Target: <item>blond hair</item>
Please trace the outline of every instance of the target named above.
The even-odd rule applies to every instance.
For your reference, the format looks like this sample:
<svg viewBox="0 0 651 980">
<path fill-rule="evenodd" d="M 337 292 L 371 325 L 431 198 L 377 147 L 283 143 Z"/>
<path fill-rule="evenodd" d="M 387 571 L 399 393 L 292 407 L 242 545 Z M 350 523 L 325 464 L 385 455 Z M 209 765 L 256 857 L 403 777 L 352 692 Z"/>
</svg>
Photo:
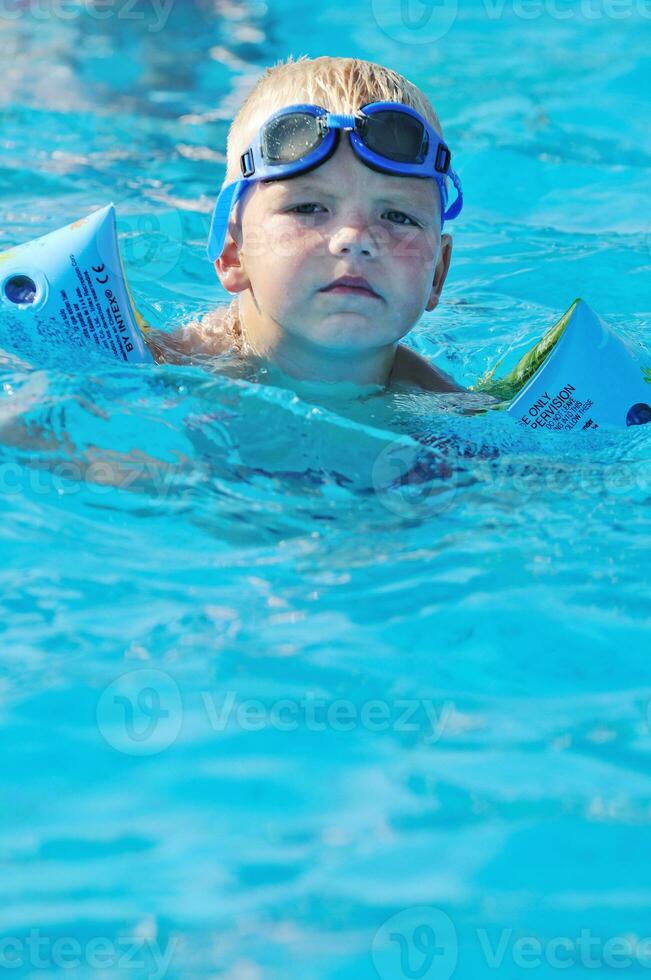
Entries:
<svg viewBox="0 0 651 980">
<path fill-rule="evenodd" d="M 312 59 L 304 54 L 294 61 L 290 55 L 285 63 L 281 61 L 266 69 L 244 101 L 230 126 L 227 143 L 227 166 L 224 186 L 241 177 L 240 158 L 250 144 L 260 126 L 271 114 L 287 105 L 305 102 L 319 105 L 333 112 L 350 114 L 357 112 L 362 105 L 377 101 L 394 101 L 403 103 L 415 109 L 443 136 L 440 121 L 429 99 L 412 83 L 399 73 L 375 63 L 355 58 L 322 56 Z"/>
</svg>

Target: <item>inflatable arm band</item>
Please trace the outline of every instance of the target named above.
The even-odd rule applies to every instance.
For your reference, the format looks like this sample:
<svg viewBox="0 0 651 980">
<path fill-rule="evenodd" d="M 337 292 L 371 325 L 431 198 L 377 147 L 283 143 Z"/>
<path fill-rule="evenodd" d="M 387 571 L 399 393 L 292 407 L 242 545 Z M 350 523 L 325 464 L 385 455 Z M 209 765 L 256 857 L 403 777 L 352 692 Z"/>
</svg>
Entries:
<svg viewBox="0 0 651 980">
<path fill-rule="evenodd" d="M 153 358 L 142 336 L 147 326 L 133 305 L 119 254 L 114 206 L 111 204 L 70 225 L 0 254 L 0 319 L 3 323 L 2 340 L 6 339 L 20 353 L 29 355 L 50 344 L 67 344 L 102 349 L 120 361 L 153 362 Z"/>
<path fill-rule="evenodd" d="M 528 429 L 551 430 L 593 429 L 603 425 L 617 427 L 645 424 L 651 420 L 651 371 L 640 364 L 624 342 L 615 335 L 583 300 L 577 299 L 556 324 L 518 362 L 512 371 L 498 381 L 494 377 L 498 365 L 476 385 L 474 389 L 491 394 L 501 400 L 506 412 Z"/>
</svg>

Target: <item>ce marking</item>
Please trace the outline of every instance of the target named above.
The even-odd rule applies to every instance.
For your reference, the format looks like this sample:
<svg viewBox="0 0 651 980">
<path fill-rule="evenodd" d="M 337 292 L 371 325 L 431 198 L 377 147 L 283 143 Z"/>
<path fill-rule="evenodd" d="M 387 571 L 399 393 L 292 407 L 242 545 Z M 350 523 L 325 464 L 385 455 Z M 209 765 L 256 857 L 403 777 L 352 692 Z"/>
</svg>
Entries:
<svg viewBox="0 0 651 980">
<path fill-rule="evenodd" d="M 105 264 L 102 264 L 98 266 L 93 266 L 92 269 L 96 274 L 96 280 L 100 285 L 104 285 L 108 282 L 109 276 L 107 275 L 103 278 L 98 278 L 105 270 Z"/>
</svg>

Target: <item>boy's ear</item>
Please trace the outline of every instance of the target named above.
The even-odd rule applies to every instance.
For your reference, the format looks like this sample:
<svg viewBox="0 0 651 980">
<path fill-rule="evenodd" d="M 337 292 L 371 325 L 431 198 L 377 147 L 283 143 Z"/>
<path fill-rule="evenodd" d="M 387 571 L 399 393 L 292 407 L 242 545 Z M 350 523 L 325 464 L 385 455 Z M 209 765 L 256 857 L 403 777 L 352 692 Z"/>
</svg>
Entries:
<svg viewBox="0 0 651 980">
<path fill-rule="evenodd" d="M 432 287 L 426 308 L 427 312 L 435 309 L 439 302 L 441 293 L 449 270 L 452 254 L 452 239 L 449 234 L 445 233 L 441 235 L 441 245 L 439 259 L 435 270 L 435 274 Z"/>
<path fill-rule="evenodd" d="M 228 292 L 235 293 L 241 292 L 248 288 L 250 284 L 241 256 L 242 230 L 235 222 L 229 222 L 224 248 L 220 257 L 215 263 L 215 270 L 222 285 Z"/>
</svg>

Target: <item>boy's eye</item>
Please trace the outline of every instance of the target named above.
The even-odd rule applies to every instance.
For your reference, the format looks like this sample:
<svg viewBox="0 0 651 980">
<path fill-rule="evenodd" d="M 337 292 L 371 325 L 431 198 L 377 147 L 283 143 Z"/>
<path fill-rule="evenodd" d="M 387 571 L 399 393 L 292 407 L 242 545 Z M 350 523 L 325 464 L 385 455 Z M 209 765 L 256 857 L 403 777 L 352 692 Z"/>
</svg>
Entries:
<svg viewBox="0 0 651 980">
<path fill-rule="evenodd" d="M 289 209 L 289 212 L 297 212 L 305 214 L 313 213 L 314 212 L 298 211 L 302 208 L 307 208 L 320 207 L 322 206 L 312 202 L 306 203 L 298 205 Z"/>
<path fill-rule="evenodd" d="M 400 218 L 406 218 L 410 222 L 416 227 L 421 227 L 421 225 L 414 219 L 402 212 L 393 210 L 386 213 L 390 215 L 397 216 Z M 399 220 L 398 223 L 400 224 L 404 224 L 404 222 Z"/>
<path fill-rule="evenodd" d="M 388 215 L 393 216 L 390 220 L 397 217 L 397 223 L 405 226 L 405 221 L 399 219 L 405 219 L 415 227 L 421 227 L 421 225 L 414 219 L 407 215 L 403 212 L 395 210 L 384 212 Z M 310 214 L 315 213 L 312 211 L 305 211 L 300 209 L 308 208 L 323 207 L 315 202 L 308 202 L 295 206 L 289 209 L 289 213 L 294 212 L 304 214 Z"/>
</svg>

